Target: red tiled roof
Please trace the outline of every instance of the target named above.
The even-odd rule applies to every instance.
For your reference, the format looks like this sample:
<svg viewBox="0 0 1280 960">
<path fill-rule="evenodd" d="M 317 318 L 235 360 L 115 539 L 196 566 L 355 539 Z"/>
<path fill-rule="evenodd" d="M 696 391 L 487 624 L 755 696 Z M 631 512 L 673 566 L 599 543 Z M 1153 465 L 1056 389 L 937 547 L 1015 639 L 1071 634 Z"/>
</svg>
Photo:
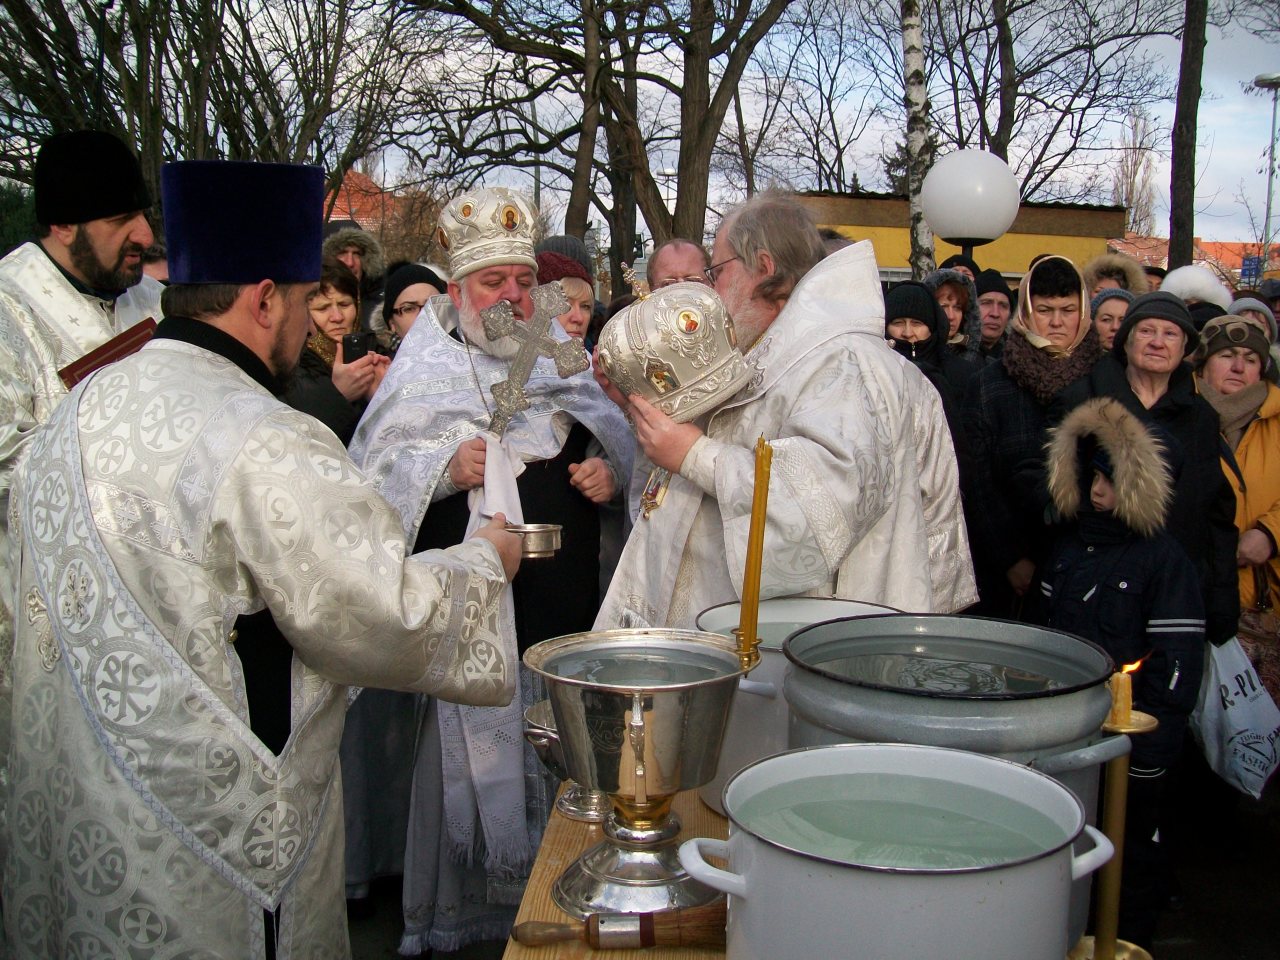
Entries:
<svg viewBox="0 0 1280 960">
<path fill-rule="evenodd" d="M 326 211 L 333 200 L 332 212 L 328 214 L 330 220 L 354 220 L 364 229 L 375 232 L 394 211 L 399 198 L 389 191 L 385 191 L 366 175 L 351 169 L 346 173 L 334 199 L 334 194 L 330 193 L 326 198 Z"/>
<path fill-rule="evenodd" d="M 1195 237 L 1193 244 L 1193 262 L 1213 269 L 1223 277 L 1233 283 L 1238 280 L 1245 256 L 1257 256 L 1261 254 L 1261 244 L 1254 243 L 1205 241 Z M 1124 238 L 1110 239 L 1108 243 L 1110 249 L 1133 257 L 1144 265 L 1167 266 L 1168 250 L 1168 240 L 1164 238 L 1139 236 L 1133 233 L 1127 233 Z M 1276 252 L 1273 248 L 1273 261 Z"/>
</svg>

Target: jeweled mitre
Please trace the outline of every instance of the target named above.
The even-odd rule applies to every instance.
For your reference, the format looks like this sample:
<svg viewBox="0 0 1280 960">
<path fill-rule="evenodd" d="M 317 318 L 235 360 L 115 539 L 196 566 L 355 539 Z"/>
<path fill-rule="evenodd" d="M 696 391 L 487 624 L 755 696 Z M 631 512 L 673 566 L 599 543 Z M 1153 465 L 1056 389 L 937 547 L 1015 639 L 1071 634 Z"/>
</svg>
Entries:
<svg viewBox="0 0 1280 960">
<path fill-rule="evenodd" d="M 603 371 L 625 395 L 640 394 L 677 422 L 686 422 L 724 403 L 748 381 L 751 372 L 738 348 L 733 324 L 718 295 L 708 286 L 694 282 L 682 282 L 663 287 L 619 313 L 606 324 L 599 337 L 598 356 Z"/>
<path fill-rule="evenodd" d="M 537 270 L 534 249 L 534 234 L 538 211 L 521 192 L 502 187 L 475 189 L 456 197 L 445 206 L 440 215 L 436 239 L 449 258 L 449 267 L 454 280 L 486 267 L 512 264 L 527 265 Z"/>
</svg>

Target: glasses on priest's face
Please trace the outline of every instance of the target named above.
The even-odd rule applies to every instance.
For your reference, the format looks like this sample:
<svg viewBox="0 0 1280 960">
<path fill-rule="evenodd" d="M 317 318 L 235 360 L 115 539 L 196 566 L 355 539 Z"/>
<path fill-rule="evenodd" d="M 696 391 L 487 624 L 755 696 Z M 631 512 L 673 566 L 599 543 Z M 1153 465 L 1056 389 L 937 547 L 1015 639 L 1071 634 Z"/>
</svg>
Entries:
<svg viewBox="0 0 1280 960">
<path fill-rule="evenodd" d="M 683 282 L 693 282 L 705 285 L 709 284 L 705 272 L 696 275 L 667 277 L 656 280 L 653 286 L 654 289 L 658 289 L 678 283 Z"/>
<path fill-rule="evenodd" d="M 704 274 L 708 281 L 714 286 L 718 276 L 723 267 L 732 262 L 741 259 L 740 257 L 735 255 L 727 259 L 711 265 L 704 270 Z"/>
</svg>

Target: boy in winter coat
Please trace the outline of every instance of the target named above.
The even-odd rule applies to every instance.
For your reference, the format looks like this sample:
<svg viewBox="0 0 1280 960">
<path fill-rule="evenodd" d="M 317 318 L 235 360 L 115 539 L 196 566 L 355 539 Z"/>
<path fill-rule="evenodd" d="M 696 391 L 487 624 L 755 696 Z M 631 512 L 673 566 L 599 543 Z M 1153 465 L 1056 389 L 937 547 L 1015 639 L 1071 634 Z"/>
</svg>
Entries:
<svg viewBox="0 0 1280 960">
<path fill-rule="evenodd" d="M 1149 949 L 1160 910 L 1167 899 L 1168 856 L 1159 839 L 1168 773 L 1180 754 L 1188 718 L 1196 702 L 1204 662 L 1204 607 L 1195 568 L 1180 545 L 1163 530 L 1173 483 L 1159 443 L 1117 400 L 1100 396 L 1077 407 L 1052 434 L 1047 450 L 1048 487 L 1055 505 L 1068 525 L 1057 539 L 1041 574 L 1040 588 L 1048 626 L 1090 639 L 1104 648 L 1119 665 L 1141 663 L 1134 674 L 1134 706 L 1158 718 L 1158 730 L 1133 737 L 1121 897 L 1120 937 Z"/>
</svg>

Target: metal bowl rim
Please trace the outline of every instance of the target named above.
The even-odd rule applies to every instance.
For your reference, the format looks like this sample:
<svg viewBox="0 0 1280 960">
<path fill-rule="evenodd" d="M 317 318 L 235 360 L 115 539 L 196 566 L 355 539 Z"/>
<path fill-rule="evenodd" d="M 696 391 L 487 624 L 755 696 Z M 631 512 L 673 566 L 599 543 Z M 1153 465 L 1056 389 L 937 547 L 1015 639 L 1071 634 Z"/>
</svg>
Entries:
<svg viewBox="0 0 1280 960">
<path fill-rule="evenodd" d="M 524 665 L 550 683 L 628 694 L 640 692 L 656 694 L 690 689 L 738 679 L 749 671 L 736 662 L 738 648 L 735 641 L 716 633 L 666 628 L 623 628 L 603 631 L 588 631 L 549 639 L 530 646 L 521 657 Z M 609 640 L 628 641 L 631 646 L 643 646 L 645 637 L 665 641 L 692 641 L 717 648 L 735 658 L 734 669 L 716 677 L 683 683 L 656 685 L 603 684 L 560 675 L 546 671 L 542 664 L 552 655 L 580 644 Z"/>
<path fill-rule="evenodd" d="M 869 601 L 831 596 L 810 597 L 806 596 L 781 596 L 763 599 L 759 602 L 761 607 L 773 601 L 833 601 L 844 604 L 859 604 L 879 609 L 836 619 L 856 619 L 864 617 L 898 614 L 905 612 L 887 605 Z M 700 623 L 702 616 L 727 607 L 741 606 L 740 599 L 712 605 L 701 611 L 694 620 L 698 630 L 709 632 Z M 806 624 L 789 633 L 782 641 L 775 645 L 761 642 L 760 650 L 781 651 L 786 640 L 795 634 L 819 623 L 831 621 L 827 620 Z"/>
<path fill-rule="evenodd" d="M 901 695 L 946 700 L 995 702 L 1000 701 L 1022 701 L 1057 697 L 1089 689 L 1105 683 L 1115 671 L 1115 662 L 1104 648 L 1092 641 L 1067 631 L 987 617 L 950 614 L 895 613 L 891 614 L 874 614 L 856 617 L 838 618 L 809 625 L 790 634 L 783 643 L 783 653 L 798 670 L 814 674 L 839 683 Z M 922 621 L 957 620 L 1006 624 L 1046 631 L 1077 641 L 1102 656 L 1105 671 L 1094 679 L 1072 685 L 1065 685 L 1047 690 L 1006 693 L 968 693 L 926 690 L 907 688 L 865 680 L 859 680 L 827 670 L 803 660 L 792 651 L 792 642 L 809 631 L 836 623 L 885 619 Z"/>
</svg>

